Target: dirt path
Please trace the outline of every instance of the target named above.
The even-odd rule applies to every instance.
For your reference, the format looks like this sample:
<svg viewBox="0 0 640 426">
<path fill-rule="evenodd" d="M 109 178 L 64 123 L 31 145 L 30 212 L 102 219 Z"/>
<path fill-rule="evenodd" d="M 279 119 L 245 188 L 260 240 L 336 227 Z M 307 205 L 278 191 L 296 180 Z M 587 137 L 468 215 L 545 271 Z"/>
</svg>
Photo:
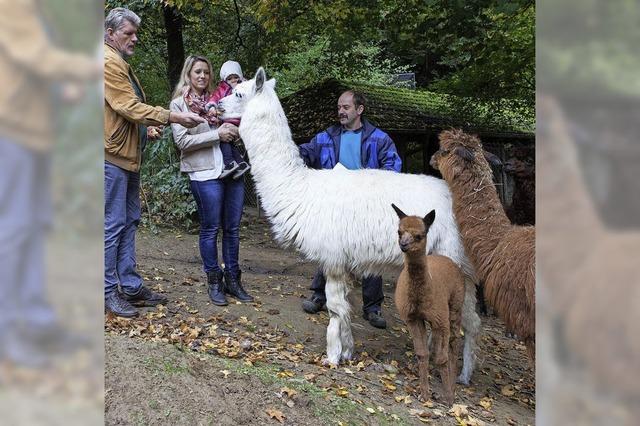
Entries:
<svg viewBox="0 0 640 426">
<path fill-rule="evenodd" d="M 418 401 L 417 372 L 409 336 L 394 307 L 392 299 L 394 276 L 385 277 L 386 301 L 382 309 L 389 326 L 385 331 L 372 328 L 361 316 L 361 290 L 356 288 L 352 293 L 354 338 L 356 343 L 356 360 L 337 369 L 323 368 L 320 362 L 325 346 L 326 312 L 313 316 L 304 313 L 300 307 L 316 267 L 304 262 L 293 252 L 280 249 L 273 241 L 265 220 L 249 209 L 242 222 L 240 259 L 245 287 L 257 300 L 252 304 L 233 304 L 223 308 L 209 304 L 197 246 L 197 236 L 174 230 L 162 230 L 158 235 L 142 230 L 138 237 L 139 268 L 149 286 L 166 294 L 170 300 L 167 306 L 146 310 L 139 320 L 106 319 L 106 424 L 413 424 L 430 423 L 448 425 L 493 423 L 521 425 L 534 424 L 535 396 L 534 377 L 521 344 L 504 336 L 504 326 L 494 318 L 484 318 L 480 357 L 471 388 L 457 387 L 455 413 L 438 403 L 439 379 L 431 378 L 434 399 L 425 403 Z"/>
</svg>

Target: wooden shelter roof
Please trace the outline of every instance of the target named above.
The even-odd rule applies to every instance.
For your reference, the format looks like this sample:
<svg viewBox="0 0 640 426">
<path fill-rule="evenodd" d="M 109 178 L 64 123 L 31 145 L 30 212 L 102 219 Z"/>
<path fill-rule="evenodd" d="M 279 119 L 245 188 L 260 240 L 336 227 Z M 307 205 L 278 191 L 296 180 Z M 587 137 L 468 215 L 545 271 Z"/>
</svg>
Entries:
<svg viewBox="0 0 640 426">
<path fill-rule="evenodd" d="M 414 90 L 390 86 L 381 86 L 328 79 L 316 85 L 308 87 L 282 99 L 282 104 L 289 121 L 294 140 L 299 142 L 311 139 L 317 132 L 337 123 L 337 99 L 344 90 L 353 89 L 363 93 L 368 101 L 365 117 L 386 132 L 400 134 L 429 133 L 453 127 L 458 127 L 477 133 L 481 136 L 527 139 L 534 139 L 535 125 L 535 113 L 520 102 L 509 100 L 500 101 L 498 105 L 470 99 L 421 90 Z"/>
</svg>

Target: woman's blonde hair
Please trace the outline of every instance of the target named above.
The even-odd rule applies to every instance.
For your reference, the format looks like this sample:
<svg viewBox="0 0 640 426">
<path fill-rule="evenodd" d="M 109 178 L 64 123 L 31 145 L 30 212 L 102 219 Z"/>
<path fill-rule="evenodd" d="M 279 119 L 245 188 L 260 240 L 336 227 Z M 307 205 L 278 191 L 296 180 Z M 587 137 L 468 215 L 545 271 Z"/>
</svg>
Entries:
<svg viewBox="0 0 640 426">
<path fill-rule="evenodd" d="M 196 62 L 204 62 L 209 66 L 210 77 L 207 89 L 206 90 L 211 93 L 213 87 L 212 84 L 213 79 L 211 78 L 212 68 L 211 62 L 206 58 L 202 56 L 196 55 L 191 55 L 186 58 L 183 68 L 181 72 L 180 78 L 173 92 L 172 99 L 174 99 L 182 95 L 183 90 L 187 87 L 190 87 L 190 82 L 189 75 L 192 69 Z"/>
</svg>

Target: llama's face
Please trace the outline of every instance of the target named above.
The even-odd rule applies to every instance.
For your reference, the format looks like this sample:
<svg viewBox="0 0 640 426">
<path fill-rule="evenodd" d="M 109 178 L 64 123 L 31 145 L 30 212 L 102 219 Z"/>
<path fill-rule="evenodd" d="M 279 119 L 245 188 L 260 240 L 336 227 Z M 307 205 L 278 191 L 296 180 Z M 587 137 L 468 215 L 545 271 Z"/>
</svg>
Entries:
<svg viewBox="0 0 640 426">
<path fill-rule="evenodd" d="M 266 80 L 266 75 L 264 70 L 261 66 L 256 73 L 256 76 L 252 79 L 243 82 L 236 85 L 232 94 L 224 98 L 220 102 L 220 106 L 225 109 L 225 112 L 230 111 L 236 116 L 233 118 L 241 117 L 249 101 L 266 90 L 274 91 L 275 87 L 275 79 Z"/>
<path fill-rule="evenodd" d="M 440 150 L 433 155 L 430 161 L 430 165 L 441 172 L 441 173 L 446 180 L 452 180 L 462 172 L 472 170 L 474 174 L 488 177 L 492 179 L 493 174 L 489 163 L 496 164 L 500 164 L 499 158 L 493 154 L 487 152 L 483 149 L 479 139 L 475 136 L 467 134 L 459 130 L 453 130 L 440 133 Z"/>
<path fill-rule="evenodd" d="M 241 106 L 239 102 L 235 102 L 235 94 L 231 94 L 219 100 L 218 107 L 224 111 L 220 118 L 223 120 L 235 119 L 236 118 L 241 118 L 242 112 L 240 108 Z"/>
</svg>

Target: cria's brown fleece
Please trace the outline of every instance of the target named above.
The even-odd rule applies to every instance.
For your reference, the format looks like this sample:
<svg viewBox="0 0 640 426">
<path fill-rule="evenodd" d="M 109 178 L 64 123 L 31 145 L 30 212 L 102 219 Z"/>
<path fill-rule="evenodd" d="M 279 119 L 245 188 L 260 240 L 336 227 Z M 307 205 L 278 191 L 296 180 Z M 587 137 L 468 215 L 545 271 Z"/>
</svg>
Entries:
<svg viewBox="0 0 640 426">
<path fill-rule="evenodd" d="M 426 256 L 427 232 L 435 216 L 434 210 L 423 219 L 416 216 L 407 216 L 394 206 L 400 218 L 399 231 L 399 242 L 404 254 L 404 267 L 398 279 L 395 294 L 395 303 L 401 318 L 406 323 L 413 340 L 415 353 L 418 359 L 421 393 L 425 400 L 430 399 L 428 372 L 429 350 L 427 344 L 427 334 L 425 322 L 429 323 L 432 334 L 432 344 L 434 351 L 434 362 L 440 373 L 443 385 L 444 397 L 448 404 L 452 404 L 454 397 L 454 380 L 456 372 L 456 364 L 461 345 L 460 331 L 462 306 L 464 297 L 464 276 L 456 264 L 447 257 L 436 255 Z"/>
<path fill-rule="evenodd" d="M 440 150 L 432 157 L 432 165 L 438 168 L 452 191 L 454 212 L 459 226 L 466 252 L 475 266 L 478 276 L 485 281 L 485 297 L 488 303 L 505 323 L 508 329 L 524 340 L 531 361 L 535 364 L 535 228 L 531 226 L 513 226 L 505 214 L 493 183 L 492 171 L 486 159 L 479 139 L 460 130 L 452 130 L 440 133 Z"/>
</svg>

